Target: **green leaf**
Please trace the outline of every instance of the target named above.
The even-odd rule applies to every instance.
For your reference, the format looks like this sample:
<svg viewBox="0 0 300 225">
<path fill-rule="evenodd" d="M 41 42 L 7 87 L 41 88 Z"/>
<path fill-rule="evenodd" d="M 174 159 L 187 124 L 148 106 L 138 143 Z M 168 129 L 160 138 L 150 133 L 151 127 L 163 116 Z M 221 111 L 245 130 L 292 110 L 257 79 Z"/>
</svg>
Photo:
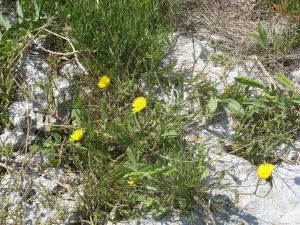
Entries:
<svg viewBox="0 0 300 225">
<path fill-rule="evenodd" d="M 210 176 L 211 172 L 209 168 L 205 168 L 202 173 L 201 176 L 201 178 L 199 179 L 203 180 Z"/>
<path fill-rule="evenodd" d="M 219 178 L 221 180 L 223 180 L 225 176 L 225 171 L 224 170 L 220 173 Z"/>
<path fill-rule="evenodd" d="M 262 89 L 266 88 L 265 87 L 262 83 L 258 81 L 247 77 L 240 76 L 235 78 L 236 82 L 249 86 L 258 88 Z"/>
<path fill-rule="evenodd" d="M 267 49 L 268 47 L 268 40 L 266 31 L 264 27 L 263 23 L 259 22 L 257 29 L 258 29 L 258 33 L 254 32 L 249 33 L 248 36 L 250 40 L 252 40 L 261 46 L 262 48 Z"/>
<path fill-rule="evenodd" d="M 218 104 L 218 100 L 215 96 L 211 96 L 210 101 L 209 99 L 208 106 L 207 104 L 210 113 L 214 113 L 216 111 Z"/>
<path fill-rule="evenodd" d="M 19 0 L 17 0 L 16 3 L 17 12 L 19 17 L 19 23 L 22 23 L 24 17 L 23 12 L 22 6 L 20 4 Z"/>
<path fill-rule="evenodd" d="M 129 146 L 126 151 L 127 152 L 127 156 L 129 160 L 132 164 L 136 164 L 137 163 L 135 155 Z"/>
<path fill-rule="evenodd" d="M 293 91 L 294 89 L 293 83 L 282 73 L 276 73 L 275 75 L 277 79 L 282 85 L 286 86 L 289 90 Z"/>
<path fill-rule="evenodd" d="M 262 22 L 259 22 L 258 25 L 258 31 L 261 39 L 265 46 L 267 47 L 267 34 L 264 26 Z"/>
<path fill-rule="evenodd" d="M 300 99 L 292 99 L 292 102 L 300 105 Z"/>
<path fill-rule="evenodd" d="M 243 116 L 244 114 L 245 113 L 243 108 L 236 100 L 228 98 L 229 99 L 222 100 L 226 103 L 226 107 L 233 113 L 240 116 Z"/>
<path fill-rule="evenodd" d="M 167 131 L 163 134 L 161 136 L 165 138 L 168 137 L 177 137 L 179 135 L 177 131 L 173 130 L 171 131 Z"/>
<path fill-rule="evenodd" d="M 124 175 L 124 178 L 131 177 L 135 177 L 142 178 L 147 176 L 151 176 L 156 174 L 163 173 L 168 171 L 173 167 L 169 167 L 157 168 L 151 167 L 149 168 L 145 171 L 140 171 L 128 173 Z"/>
<path fill-rule="evenodd" d="M 0 25 L 2 26 L 7 30 L 11 28 L 11 25 L 7 19 L 0 13 Z"/>
<path fill-rule="evenodd" d="M 237 86 L 237 84 L 235 83 L 230 86 L 230 87 L 225 90 L 225 92 L 219 95 L 218 98 L 222 100 L 225 99 L 227 99 L 230 95 L 230 94 L 234 92 Z"/>
<path fill-rule="evenodd" d="M 253 99 L 249 100 L 243 101 L 243 105 L 252 105 L 260 108 L 264 108 L 268 107 L 266 105 L 262 100 L 258 99 Z"/>
<path fill-rule="evenodd" d="M 78 109 L 72 109 L 71 112 L 71 118 L 73 121 L 71 122 L 75 125 L 81 126 L 79 125 L 81 125 L 81 111 Z"/>
<path fill-rule="evenodd" d="M 153 204 L 154 206 L 155 202 L 156 202 L 154 198 L 150 197 L 148 197 L 144 203 L 146 208 L 152 207 Z"/>
<path fill-rule="evenodd" d="M 40 146 L 36 144 L 31 145 L 29 146 L 29 150 L 32 152 L 38 152 L 38 151 L 40 148 Z"/>
<path fill-rule="evenodd" d="M 33 0 L 34 7 L 35 11 L 35 20 L 34 18 L 35 21 L 39 19 L 40 15 L 40 11 L 41 7 L 40 4 L 39 6 L 36 0 Z"/>
<path fill-rule="evenodd" d="M 256 33 L 256 32 L 252 32 L 248 34 L 248 38 L 253 41 L 260 45 L 262 48 L 266 49 L 267 47 L 266 43 L 264 43 L 264 41 L 260 38 L 259 34 Z"/>
</svg>

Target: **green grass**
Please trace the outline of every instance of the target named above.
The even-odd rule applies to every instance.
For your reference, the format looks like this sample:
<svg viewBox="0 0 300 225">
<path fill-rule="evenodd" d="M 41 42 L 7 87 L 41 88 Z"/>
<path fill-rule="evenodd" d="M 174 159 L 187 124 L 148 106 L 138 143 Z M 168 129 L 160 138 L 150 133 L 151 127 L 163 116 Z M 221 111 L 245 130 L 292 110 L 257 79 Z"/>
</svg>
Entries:
<svg viewBox="0 0 300 225">
<path fill-rule="evenodd" d="M 239 79 L 227 92 L 227 96 L 236 100 L 244 110 L 243 114 L 238 114 L 235 118 L 235 134 L 233 137 L 233 148 L 229 151 L 248 160 L 252 163 L 256 165 L 266 161 L 274 163 L 279 163 L 280 157 L 287 153 L 283 150 L 276 149 L 282 144 L 288 144 L 292 141 L 298 138 L 299 133 L 300 97 L 295 91 L 293 84 L 289 79 L 279 72 L 276 76 L 278 81 L 282 86 L 277 87 L 264 85 L 257 81 L 247 78 Z M 256 90 L 260 89 L 259 93 L 253 91 Z"/>
<path fill-rule="evenodd" d="M 271 34 L 268 34 L 263 23 L 260 22 L 258 25 L 257 32 L 252 32 L 248 34 L 249 39 L 257 43 L 260 47 L 260 55 L 271 57 L 269 56 L 275 56 L 287 54 L 291 53 L 300 43 L 300 35 L 299 28 L 300 30 L 300 25 L 296 26 L 298 25 L 289 24 L 285 27 L 282 33 L 283 34 L 278 34 L 278 33 L 272 26 L 270 33 Z"/>
<path fill-rule="evenodd" d="M 178 114 L 175 106 L 171 108 L 159 101 L 153 102 L 148 98 L 149 103 L 146 110 L 132 115 L 130 104 L 121 109 L 118 99 L 114 100 L 113 86 L 97 98 L 97 119 L 92 115 L 88 114 L 78 123 L 86 130 L 85 137 L 81 144 L 77 143 L 73 145 L 68 144 L 75 165 L 80 166 L 85 176 L 86 187 L 84 198 L 88 208 L 92 211 L 99 207 L 100 211 L 99 221 L 107 219 L 109 211 L 118 206 L 116 213 L 116 218 L 127 218 L 133 214 L 141 213 L 139 206 L 145 211 L 149 210 L 159 217 L 174 209 L 179 209 L 184 212 L 201 208 L 206 204 L 207 191 L 211 188 L 206 185 L 202 185 L 210 173 L 205 160 L 205 153 L 203 149 L 189 148 L 183 138 L 183 129 L 182 124 L 187 124 L 187 120 Z M 134 188 L 127 183 L 131 180 L 135 182 Z M 83 164 L 87 161 L 88 168 Z M 194 153 L 198 152 L 197 158 Z"/>
<path fill-rule="evenodd" d="M 72 52 L 68 38 L 74 45 L 78 59 L 89 73 L 73 81 L 69 120 L 61 126 L 55 126 L 39 135 L 35 144 L 30 146 L 31 153 L 40 149 L 49 160 L 43 167 L 63 166 L 77 172 L 81 178 L 84 188 L 81 196 L 82 206 L 92 224 L 100 224 L 112 220 L 123 220 L 149 212 L 159 218 L 170 212 L 178 211 L 186 215 L 197 212 L 206 216 L 212 208 L 222 210 L 223 204 L 215 197 L 211 196 L 211 190 L 222 187 L 220 181 L 224 174 L 214 183 L 208 182 L 212 175 L 203 145 L 193 146 L 186 141 L 187 127 L 202 120 L 204 116 L 211 117 L 220 104 L 234 113 L 236 125 L 233 153 L 243 157 L 256 164 L 266 161 L 278 161 L 273 149 L 280 144 L 291 140 L 298 135 L 299 97 L 286 79 L 281 76 L 281 84 L 285 85 L 285 89 L 267 87 L 254 81 L 244 80 L 219 96 L 215 95 L 211 85 L 196 79 L 190 82 L 191 94 L 187 100 L 183 100 L 183 74 L 166 77 L 165 73 L 171 73 L 172 65 L 161 69 L 161 61 L 169 42 L 168 35 L 172 32 L 173 8 L 168 1 L 158 0 L 141 1 L 125 0 L 114 0 L 84 1 L 59 0 L 55 1 L 20 1 L 23 15 L 22 20 L 4 33 L 0 42 L 1 81 L 0 111 L 5 113 L 16 92 L 11 68 L 4 65 L 13 62 L 19 49 L 14 50 L 18 42 L 26 44 L 29 32 L 46 41 L 48 49 L 59 52 Z M 74 54 L 63 57 L 54 54 L 48 56 L 47 61 L 50 66 L 49 75 L 55 74 L 60 66 L 60 62 L 68 58 L 73 60 Z M 158 98 L 158 93 L 169 93 L 172 83 L 181 88 L 178 93 L 172 93 L 178 98 L 175 104 L 169 104 Z M 147 107 L 138 113 L 132 113 L 132 103 L 140 95 L 147 99 Z M 228 56 L 219 54 L 211 58 L 216 64 L 224 66 L 232 63 Z M 191 113 L 186 112 L 190 100 L 198 100 L 202 105 L 207 104 L 207 108 L 200 108 Z M 84 129 L 84 137 L 79 141 L 73 142 L 69 141 L 69 135 L 76 129 Z M 107 75 L 110 79 L 110 85 L 102 90 L 97 87 L 98 80 L 101 75 Z M 288 44 L 275 39 L 262 45 L 269 53 L 277 41 L 281 47 Z M 291 47 L 298 41 L 297 33 L 286 34 Z M 260 88 L 262 93 L 254 96 L 252 87 Z M 2 124 L 8 124 L 7 116 L 0 114 Z M 41 28 L 45 26 L 54 34 Z"/>
<path fill-rule="evenodd" d="M 57 1 L 57 4 L 44 3 L 44 8 L 48 8 L 55 13 L 59 24 L 67 18 L 67 22 L 60 25 L 63 27 L 55 26 L 52 29 L 61 29 L 67 27 L 67 34 L 72 38 L 76 49 L 80 49 L 80 57 L 93 73 L 100 75 L 97 73 L 121 73 L 120 78 L 132 73 L 136 74 L 150 69 L 153 63 L 157 63 L 161 57 L 160 53 L 167 33 L 166 25 L 166 21 L 168 13 L 168 4 L 163 0 L 147 1 L 115 0 L 117 1 L 99 1 L 99 5 L 96 5 L 96 1 Z"/>
</svg>

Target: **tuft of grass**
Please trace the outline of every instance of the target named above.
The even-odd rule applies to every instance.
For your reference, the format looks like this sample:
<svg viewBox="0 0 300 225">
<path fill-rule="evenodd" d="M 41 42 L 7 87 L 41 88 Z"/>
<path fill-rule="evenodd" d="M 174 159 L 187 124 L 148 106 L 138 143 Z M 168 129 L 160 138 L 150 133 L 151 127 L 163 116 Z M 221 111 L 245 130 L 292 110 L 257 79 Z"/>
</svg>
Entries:
<svg viewBox="0 0 300 225">
<path fill-rule="evenodd" d="M 9 105 L 14 98 L 16 94 L 16 86 L 12 75 L 15 70 L 11 67 L 6 65 L 11 64 L 14 58 L 20 49 L 16 42 L 22 34 L 17 34 L 18 30 L 14 30 L 9 33 L 5 33 L 0 40 L 0 53 L 1 51 L 0 58 L 0 126 L 8 126 L 9 124 L 7 112 L 7 109 Z"/>
<path fill-rule="evenodd" d="M 61 24 L 68 27 L 67 33 L 74 40 L 75 48 L 81 51 L 80 57 L 91 70 L 94 74 L 101 70 L 101 73 L 123 73 L 122 77 L 131 73 L 139 73 L 152 66 L 152 63 L 158 62 L 161 56 L 160 53 L 163 46 L 167 23 L 163 22 L 167 19 L 164 15 L 168 15 L 168 6 L 166 2 L 161 0 L 145 1 L 119 0 L 113 1 L 82 1 L 56 2 L 57 6 L 50 6 L 46 1 L 44 6 L 52 9 L 59 18 L 58 21 L 63 21 L 67 18 L 66 24 Z"/>
</svg>

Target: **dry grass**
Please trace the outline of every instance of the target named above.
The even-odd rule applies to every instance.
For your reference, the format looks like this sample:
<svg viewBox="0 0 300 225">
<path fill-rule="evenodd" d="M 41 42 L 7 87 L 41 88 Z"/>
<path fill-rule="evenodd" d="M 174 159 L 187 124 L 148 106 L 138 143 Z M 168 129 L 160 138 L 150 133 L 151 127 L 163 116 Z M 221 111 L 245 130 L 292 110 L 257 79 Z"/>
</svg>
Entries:
<svg viewBox="0 0 300 225">
<path fill-rule="evenodd" d="M 288 73 L 299 65 L 300 58 L 299 51 L 299 46 L 294 47 L 284 54 L 260 54 L 261 52 L 259 46 L 248 38 L 248 34 L 251 32 L 257 32 L 257 26 L 259 22 L 263 22 L 268 33 L 271 34 L 271 29 L 275 28 L 277 34 L 282 34 L 287 26 L 297 26 L 288 16 L 282 13 L 275 13 L 272 8 L 267 8 L 264 6 L 256 4 L 242 3 L 238 1 L 219 0 L 217 1 L 205 0 L 201 1 L 197 0 L 186 1 L 181 5 L 182 10 L 180 14 L 180 22 L 179 27 L 185 31 L 191 33 L 201 39 L 207 39 L 208 37 L 212 37 L 217 40 L 219 44 L 218 49 L 222 50 L 237 59 L 242 59 L 250 55 L 258 55 L 264 65 L 270 72 L 279 71 Z"/>
<path fill-rule="evenodd" d="M 249 42 L 247 35 L 250 32 L 256 31 L 257 24 L 260 19 L 262 12 L 254 9 L 252 5 L 247 5 L 236 2 L 220 1 L 212 1 L 206 0 L 194 7 L 190 8 L 185 8 L 182 14 L 184 18 L 186 27 L 193 27 L 197 33 L 198 36 L 207 38 L 208 35 L 213 34 L 219 36 L 221 43 L 221 47 L 231 53 L 245 54 L 245 52 L 253 51 L 256 49 L 254 43 Z"/>
</svg>

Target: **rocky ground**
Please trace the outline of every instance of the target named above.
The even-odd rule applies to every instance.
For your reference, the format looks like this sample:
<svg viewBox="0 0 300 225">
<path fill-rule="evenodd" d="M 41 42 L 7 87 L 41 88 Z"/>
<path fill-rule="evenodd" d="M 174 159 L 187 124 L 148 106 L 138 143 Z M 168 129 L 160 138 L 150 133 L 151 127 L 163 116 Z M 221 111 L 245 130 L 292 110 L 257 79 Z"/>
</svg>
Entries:
<svg viewBox="0 0 300 225">
<path fill-rule="evenodd" d="M 68 111 L 66 104 L 71 97 L 69 80 L 74 75 L 82 73 L 79 68 L 70 63 L 62 65 L 59 76 L 55 77 L 51 82 L 51 87 L 49 84 L 49 78 L 47 75 L 47 70 L 49 66 L 44 60 L 43 54 L 39 51 L 38 46 L 33 45 L 24 56 L 21 63 L 15 65 L 17 68 L 16 77 L 19 81 L 20 88 L 29 93 L 25 98 L 21 98 L 17 101 L 11 104 L 9 110 L 9 118 L 13 126 L 12 128 L 7 128 L 0 134 L 0 146 L 3 148 L 12 148 L 18 150 L 11 155 L 7 156 L 0 156 L 0 168 L 6 170 L 6 174 L 1 177 L 0 186 L 0 199 L 1 216 L 7 218 L 7 224 L 73 224 L 79 209 L 80 203 L 80 182 L 77 175 L 62 168 L 42 168 L 50 160 L 39 151 L 37 153 L 27 152 L 27 147 L 33 143 L 40 131 L 48 129 L 49 126 L 58 125 L 65 119 Z M 49 101 L 49 96 L 52 96 L 53 101 Z M 47 84 L 50 88 L 46 89 Z"/>
<path fill-rule="evenodd" d="M 229 116 L 224 114 L 222 119 L 218 122 L 207 125 L 205 129 L 194 129 L 187 138 L 191 142 L 205 143 L 208 152 L 212 168 L 218 173 L 225 171 L 225 175 L 224 184 L 230 184 L 228 190 L 223 189 L 215 192 L 216 195 L 222 195 L 234 205 L 226 212 L 230 215 L 224 215 L 220 214 L 215 220 L 215 224 L 268 224 L 285 225 L 300 224 L 299 218 L 300 212 L 300 163 L 299 150 L 296 144 L 288 146 L 282 144 L 281 149 L 287 149 L 285 156 L 286 161 L 276 165 L 272 183 L 265 181 L 258 182 L 258 178 L 256 174 L 256 167 L 243 158 L 226 153 L 222 148 L 218 140 L 230 140 L 231 136 L 234 132 L 231 127 L 232 120 Z M 242 74 L 246 76 L 267 82 L 262 74 L 261 67 L 256 61 L 250 58 L 240 63 L 229 68 L 218 66 L 214 63 L 208 60 L 213 50 L 207 46 L 207 41 L 184 35 L 175 35 L 176 43 L 173 49 L 172 55 L 169 59 L 176 61 L 175 69 L 179 70 L 186 74 L 188 80 L 200 73 L 204 73 L 210 82 L 214 83 L 218 92 L 222 92 L 226 86 L 234 83 L 234 78 Z M 161 221 L 156 221 L 149 215 L 141 219 L 119 224 L 190 224 L 191 222 L 177 216 L 172 216 Z M 299 74 L 300 70 L 294 70 L 290 75 L 293 79 L 297 79 L 295 74 Z M 203 224 L 196 217 L 193 224 Z"/>
<path fill-rule="evenodd" d="M 13 126 L 4 130 L 0 135 L 0 144 L 2 148 L 10 146 L 17 150 L 10 156 L 0 155 L 0 170 L 6 173 L 1 175 L 0 186 L 0 217 L 6 217 L 6 224 L 79 224 L 84 223 L 79 218 L 81 214 L 81 184 L 78 175 L 63 168 L 44 168 L 43 164 L 49 159 L 40 152 L 27 152 L 26 147 L 33 143 L 40 130 L 48 130 L 49 125 L 58 125 L 65 121 L 68 113 L 67 102 L 72 98 L 70 90 L 70 80 L 77 76 L 82 76 L 82 70 L 73 62 L 68 62 L 60 65 L 58 75 L 51 79 L 51 85 L 47 72 L 49 66 L 44 58 L 43 52 L 36 43 L 24 55 L 21 62 L 15 65 L 17 71 L 15 75 L 21 89 L 29 93 L 30 98 L 20 98 L 11 104 L 9 110 L 9 118 Z M 231 203 L 226 215 L 220 214 L 214 220 L 216 224 L 258 224 L 295 225 L 300 224 L 300 159 L 297 144 L 281 147 L 288 149 L 288 154 L 284 155 L 286 161 L 276 165 L 272 183 L 265 181 L 258 182 L 254 166 L 243 158 L 226 153 L 220 144 L 218 139 L 229 140 L 233 132 L 231 125 L 232 119 L 225 112 L 221 120 L 203 127 L 193 129 L 187 139 L 191 144 L 200 143 L 205 143 L 212 169 L 218 174 L 225 172 L 224 184 L 229 184 L 229 189 L 215 191 L 214 195 L 223 195 L 225 200 Z M 234 82 L 234 78 L 240 75 L 251 77 L 267 83 L 273 78 L 266 76 L 265 70 L 255 56 L 246 57 L 242 60 L 230 62 L 230 66 L 211 60 L 212 54 L 224 54 L 222 50 L 217 50 L 209 46 L 210 39 L 193 35 L 179 33 L 175 33 L 171 36 L 174 43 L 171 53 L 165 58 L 166 62 L 176 62 L 175 71 L 185 74 L 186 84 L 193 78 L 201 74 L 202 78 L 212 83 L 219 94 Z M 146 215 L 142 218 L 117 224 L 190 224 L 188 220 L 173 214 L 157 222 L 150 215 Z M 293 67 L 288 75 L 296 83 L 300 83 L 300 69 Z M 160 97 L 172 103 L 172 94 Z M 194 224 L 201 224 L 195 215 Z M 192 105 L 190 111 L 198 105 Z"/>
</svg>

